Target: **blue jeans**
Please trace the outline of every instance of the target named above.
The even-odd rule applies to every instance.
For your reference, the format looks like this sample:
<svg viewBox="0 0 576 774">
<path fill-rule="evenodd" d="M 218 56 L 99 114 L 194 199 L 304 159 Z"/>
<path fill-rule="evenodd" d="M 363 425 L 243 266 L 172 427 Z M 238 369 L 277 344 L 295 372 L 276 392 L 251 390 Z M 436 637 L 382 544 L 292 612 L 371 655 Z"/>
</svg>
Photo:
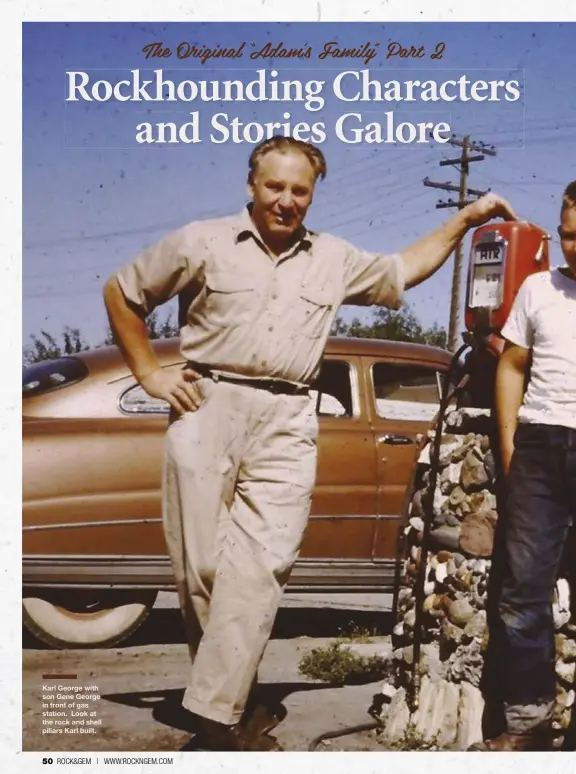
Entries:
<svg viewBox="0 0 576 774">
<path fill-rule="evenodd" d="M 486 663 L 485 678 L 502 703 L 513 706 L 540 705 L 552 701 L 556 694 L 554 626 L 552 612 L 552 598 L 568 533 L 576 515 L 576 430 L 565 427 L 523 423 L 519 425 L 515 435 L 515 452 L 499 498 L 500 510 L 488 596 L 488 617 L 490 640 Z"/>
</svg>

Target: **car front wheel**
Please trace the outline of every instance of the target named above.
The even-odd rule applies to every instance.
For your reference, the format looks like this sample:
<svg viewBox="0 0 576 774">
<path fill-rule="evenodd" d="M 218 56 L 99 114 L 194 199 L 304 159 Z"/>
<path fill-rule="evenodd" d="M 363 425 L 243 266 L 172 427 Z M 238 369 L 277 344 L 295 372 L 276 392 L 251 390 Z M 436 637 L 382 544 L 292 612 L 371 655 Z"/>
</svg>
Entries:
<svg viewBox="0 0 576 774">
<path fill-rule="evenodd" d="M 157 595 L 157 591 L 123 591 L 115 592 L 84 590 L 34 590 L 23 594 L 23 624 L 39 640 L 54 648 L 93 648 L 113 646 L 125 640 L 141 626 L 148 616 L 154 604 Z"/>
</svg>

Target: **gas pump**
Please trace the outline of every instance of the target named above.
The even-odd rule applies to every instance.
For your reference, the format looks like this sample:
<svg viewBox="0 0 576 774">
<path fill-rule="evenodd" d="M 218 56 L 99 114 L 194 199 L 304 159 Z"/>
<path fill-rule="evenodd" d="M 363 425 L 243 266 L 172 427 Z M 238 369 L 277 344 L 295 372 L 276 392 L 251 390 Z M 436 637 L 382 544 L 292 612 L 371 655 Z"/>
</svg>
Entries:
<svg viewBox="0 0 576 774">
<path fill-rule="evenodd" d="M 549 236 L 543 229 L 531 223 L 518 221 L 486 224 L 473 233 L 469 262 L 465 312 L 466 331 L 463 335 L 464 344 L 454 356 L 442 395 L 431 456 L 430 478 L 424 510 L 424 526 L 415 592 L 416 602 L 416 615 L 413 644 L 412 681 L 410 703 L 413 713 L 418 708 L 420 685 L 420 654 L 423 629 L 423 610 L 429 540 L 433 517 L 434 494 L 436 490 L 443 421 L 448 404 L 456 397 L 458 406 L 493 409 L 495 375 L 499 357 L 504 347 L 504 341 L 500 334 L 510 312 L 515 298 L 524 280 L 533 273 L 549 270 Z"/>
<path fill-rule="evenodd" d="M 465 310 L 465 331 L 462 335 L 464 343 L 455 354 L 444 383 L 431 454 L 430 479 L 424 509 L 424 522 L 415 592 L 416 596 L 411 689 L 409 693 L 409 705 L 412 713 L 418 709 L 421 678 L 420 669 L 420 655 L 423 631 L 423 610 L 429 540 L 433 517 L 434 494 L 437 484 L 438 466 L 444 417 L 449 403 L 455 398 L 459 406 L 493 409 L 494 381 L 499 357 L 504 347 L 504 341 L 500 334 L 513 305 L 514 300 L 523 281 L 533 273 L 549 270 L 549 235 L 537 225 L 519 220 L 485 224 L 473 233 L 469 262 Z M 311 742 L 309 749 L 314 751 L 321 740 L 379 727 L 378 721 L 323 733 Z M 400 565 L 404 546 L 400 540 L 398 555 L 398 572 Z"/>
<path fill-rule="evenodd" d="M 519 221 L 509 221 L 482 226 L 473 233 L 471 245 L 466 293 L 464 342 L 470 346 L 465 369 L 468 373 L 467 385 L 464 395 L 465 404 L 480 408 L 492 408 L 494 378 L 499 356 L 503 350 L 504 342 L 500 335 L 520 286 L 527 277 L 536 272 L 549 270 L 549 235 L 536 224 Z"/>
<path fill-rule="evenodd" d="M 480 227 L 473 234 L 469 265 L 465 314 L 466 331 L 483 336 L 499 333 L 505 323 L 517 293 L 523 281 L 530 275 L 536 272 L 549 269 L 549 236 L 543 229 L 531 223 L 518 221 L 509 221 Z"/>
</svg>

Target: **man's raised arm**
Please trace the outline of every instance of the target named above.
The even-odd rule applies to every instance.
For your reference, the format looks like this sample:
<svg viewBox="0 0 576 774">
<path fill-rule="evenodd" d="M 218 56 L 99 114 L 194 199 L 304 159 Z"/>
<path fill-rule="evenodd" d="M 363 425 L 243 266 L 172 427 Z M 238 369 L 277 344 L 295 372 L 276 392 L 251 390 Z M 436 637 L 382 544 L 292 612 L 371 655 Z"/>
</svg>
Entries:
<svg viewBox="0 0 576 774">
<path fill-rule="evenodd" d="M 404 262 L 405 287 L 410 288 L 422 282 L 440 268 L 470 228 L 474 228 L 483 224 L 496 217 L 501 217 L 508 221 L 516 219 L 515 213 L 508 202 L 495 194 L 489 193 L 467 206 L 437 229 L 400 252 Z"/>
</svg>

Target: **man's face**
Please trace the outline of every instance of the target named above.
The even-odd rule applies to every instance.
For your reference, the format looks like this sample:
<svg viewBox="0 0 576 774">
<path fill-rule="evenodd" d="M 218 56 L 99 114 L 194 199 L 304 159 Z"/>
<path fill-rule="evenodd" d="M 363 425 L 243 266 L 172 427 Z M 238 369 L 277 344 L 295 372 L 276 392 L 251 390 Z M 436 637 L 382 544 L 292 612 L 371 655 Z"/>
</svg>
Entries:
<svg viewBox="0 0 576 774">
<path fill-rule="evenodd" d="M 570 206 L 562 214 L 559 232 L 560 232 L 561 246 L 564 257 L 569 268 L 573 276 L 576 277 L 576 208 Z"/>
<path fill-rule="evenodd" d="M 288 242 L 302 224 L 313 197 L 316 175 L 308 158 L 298 150 L 291 150 L 284 152 L 275 150 L 267 153 L 259 160 L 248 188 L 253 200 L 252 216 L 263 239 L 275 243 Z"/>
</svg>

